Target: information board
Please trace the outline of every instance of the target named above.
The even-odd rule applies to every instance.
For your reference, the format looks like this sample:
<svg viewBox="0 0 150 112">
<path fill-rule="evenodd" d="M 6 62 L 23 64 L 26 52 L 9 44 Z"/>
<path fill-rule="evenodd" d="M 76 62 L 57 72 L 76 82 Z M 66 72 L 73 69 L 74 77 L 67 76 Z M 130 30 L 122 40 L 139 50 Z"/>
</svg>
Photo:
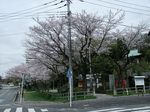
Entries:
<svg viewBox="0 0 150 112">
<path fill-rule="evenodd" d="M 135 85 L 138 86 L 142 86 L 143 85 L 144 87 L 144 79 L 135 79 Z"/>
<path fill-rule="evenodd" d="M 144 80 L 145 77 L 143 76 L 136 76 L 134 77 L 135 81 L 135 86 L 144 86 L 145 85 Z"/>
</svg>

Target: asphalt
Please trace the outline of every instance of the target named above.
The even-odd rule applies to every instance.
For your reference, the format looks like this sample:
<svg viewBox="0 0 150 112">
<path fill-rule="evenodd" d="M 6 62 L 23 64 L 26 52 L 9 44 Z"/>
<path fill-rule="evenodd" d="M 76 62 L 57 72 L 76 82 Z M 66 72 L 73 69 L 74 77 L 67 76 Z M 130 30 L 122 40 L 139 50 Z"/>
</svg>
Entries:
<svg viewBox="0 0 150 112">
<path fill-rule="evenodd" d="M 20 104 L 17 100 L 17 102 L 13 102 L 14 97 L 17 91 L 17 88 L 2 88 L 4 89 L 0 90 L 0 112 L 4 112 L 7 109 L 11 109 L 11 112 L 16 112 L 17 107 L 18 108 L 22 108 L 23 110 L 23 112 L 28 112 L 28 109 L 34 109 L 35 111 L 36 112 L 41 112 L 41 109 L 45 109 L 50 110 L 47 112 L 87 112 L 91 111 L 98 112 L 100 112 L 96 110 L 115 108 L 120 108 L 124 109 L 141 107 L 144 108 L 145 108 L 147 105 L 150 110 L 150 95 L 148 94 L 147 94 L 143 96 L 124 96 L 116 97 L 103 94 L 96 94 L 97 98 L 97 99 L 84 100 L 80 101 L 73 101 L 73 105 L 70 109 L 69 104 L 69 102 L 65 103 L 57 103 L 41 101 L 38 102 L 34 101 L 25 101 Z"/>
<path fill-rule="evenodd" d="M 118 96 L 116 97 L 104 95 L 100 95 L 97 99 L 93 99 L 80 101 L 73 101 L 73 105 L 72 108 L 84 109 L 87 108 L 102 108 L 113 107 L 126 106 L 145 105 L 150 105 L 150 95 L 146 94 L 148 95 L 140 96 L 122 96 L 118 97 Z M 46 107 L 51 108 L 69 108 L 69 102 L 65 103 L 60 103 L 44 102 L 28 102 L 24 101 L 22 105 L 24 105 L 26 107 L 43 107 L 48 108 Z"/>
<path fill-rule="evenodd" d="M 5 105 L 14 104 L 15 97 L 18 89 L 17 88 L 17 87 L 4 86 L 1 90 L 0 88 L 0 105 Z"/>
<path fill-rule="evenodd" d="M 72 110 L 74 107 L 74 109 L 78 108 L 79 109 L 85 109 L 95 108 L 93 109 L 100 108 L 114 107 L 125 106 L 144 105 L 150 105 L 150 96 L 149 94 L 142 96 L 124 96 L 116 97 L 103 94 L 96 94 L 97 98 L 98 99 L 94 99 L 79 101 L 73 101 L 73 103 Z M 4 87 L 4 88 L 0 90 L 0 106 L 13 106 L 11 107 L 18 106 L 23 106 L 28 108 L 31 107 L 54 108 L 54 109 L 67 108 L 65 109 L 70 108 L 69 106 L 69 102 L 65 103 L 61 103 L 45 102 L 41 101 L 37 102 L 33 101 L 25 101 L 21 104 L 17 101 L 18 102 L 14 102 L 15 97 L 17 92 L 17 88 L 15 87 Z"/>
</svg>

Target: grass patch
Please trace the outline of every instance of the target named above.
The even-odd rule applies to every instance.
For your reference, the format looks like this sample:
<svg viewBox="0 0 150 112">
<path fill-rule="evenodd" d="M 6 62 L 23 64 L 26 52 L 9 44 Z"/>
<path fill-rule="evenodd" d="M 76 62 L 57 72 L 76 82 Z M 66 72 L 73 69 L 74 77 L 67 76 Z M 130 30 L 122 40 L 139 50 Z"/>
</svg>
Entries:
<svg viewBox="0 0 150 112">
<path fill-rule="evenodd" d="M 25 92 L 24 95 L 24 100 L 27 101 L 43 101 L 56 102 L 67 102 L 67 99 L 65 98 L 56 98 L 56 97 L 51 95 L 51 94 L 44 93 L 36 91 L 31 91 L 33 92 Z"/>
<path fill-rule="evenodd" d="M 36 91 L 28 91 L 24 93 L 24 100 L 27 101 L 44 101 L 59 102 L 64 102 L 62 103 L 67 102 L 69 101 L 69 99 L 68 95 L 64 96 L 66 95 L 55 93 L 44 93 Z M 82 100 L 91 99 L 95 99 L 96 97 L 92 95 L 88 95 L 82 96 L 84 95 L 78 95 L 80 96 L 76 96 L 72 99 L 75 100 Z"/>
<path fill-rule="evenodd" d="M 24 93 L 24 97 L 25 101 L 47 101 L 49 99 L 48 95 L 46 95 L 43 93 L 35 91 L 31 91 L 33 92 L 26 92 Z"/>
</svg>

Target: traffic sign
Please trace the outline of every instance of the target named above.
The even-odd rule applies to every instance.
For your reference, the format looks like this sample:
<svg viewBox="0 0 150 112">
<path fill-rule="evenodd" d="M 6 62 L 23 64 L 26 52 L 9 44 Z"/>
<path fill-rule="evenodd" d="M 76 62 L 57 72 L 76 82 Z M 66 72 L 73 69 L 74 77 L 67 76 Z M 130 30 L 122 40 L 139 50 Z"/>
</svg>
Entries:
<svg viewBox="0 0 150 112">
<path fill-rule="evenodd" d="M 73 73 L 71 68 L 69 68 L 67 72 L 67 77 L 70 78 L 72 77 Z"/>
</svg>

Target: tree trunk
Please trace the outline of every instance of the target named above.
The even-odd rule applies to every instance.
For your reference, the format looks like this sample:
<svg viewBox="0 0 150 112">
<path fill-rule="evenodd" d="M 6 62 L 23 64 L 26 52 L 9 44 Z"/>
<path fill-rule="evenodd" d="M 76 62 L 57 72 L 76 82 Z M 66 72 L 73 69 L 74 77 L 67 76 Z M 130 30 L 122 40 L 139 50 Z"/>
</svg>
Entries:
<svg viewBox="0 0 150 112">
<path fill-rule="evenodd" d="M 83 86 L 83 88 L 86 92 L 87 88 L 87 83 L 86 74 L 84 74 L 83 77 L 83 83 L 84 81 Z"/>
<path fill-rule="evenodd" d="M 120 66 L 119 68 L 118 81 L 118 88 L 122 88 L 122 84 L 123 76 L 123 72 Z"/>
</svg>

